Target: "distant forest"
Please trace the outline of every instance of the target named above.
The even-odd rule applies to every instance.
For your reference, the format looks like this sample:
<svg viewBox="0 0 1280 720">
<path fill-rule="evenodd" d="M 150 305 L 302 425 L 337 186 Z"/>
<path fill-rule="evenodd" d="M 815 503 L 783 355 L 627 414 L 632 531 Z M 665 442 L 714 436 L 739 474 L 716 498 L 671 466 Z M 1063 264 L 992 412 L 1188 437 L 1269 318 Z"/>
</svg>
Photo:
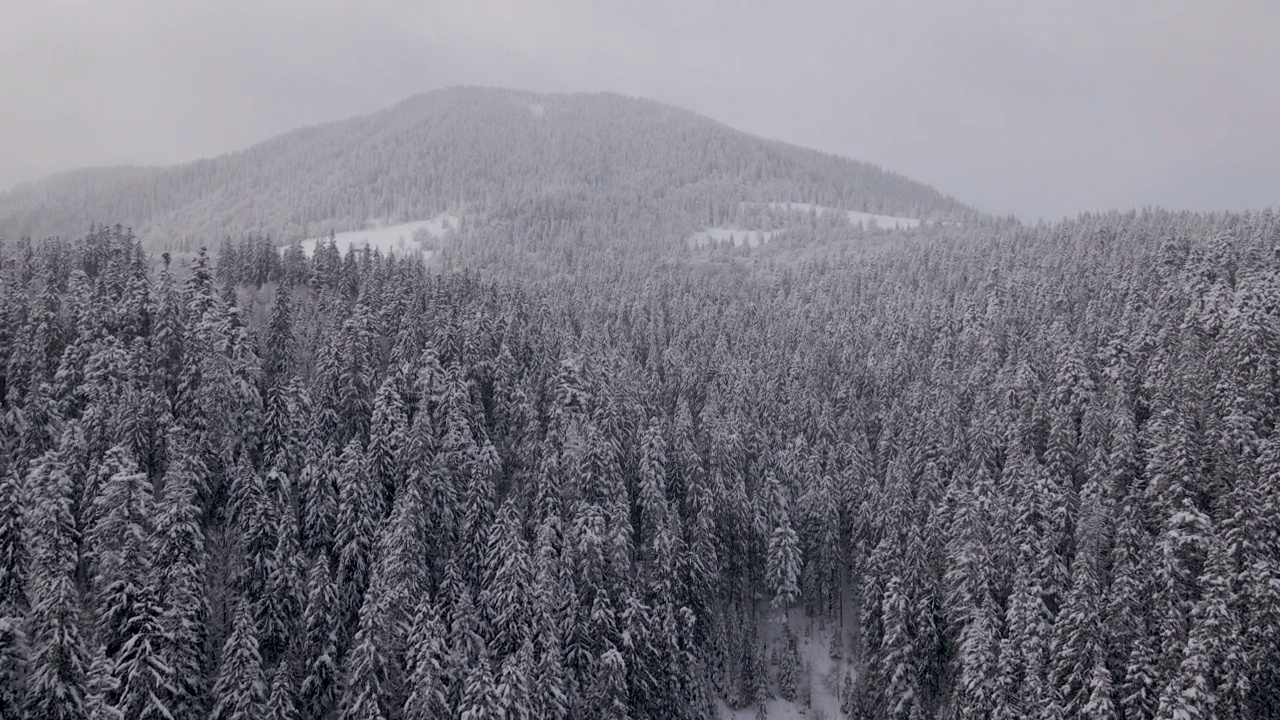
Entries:
<svg viewBox="0 0 1280 720">
<path fill-rule="evenodd" d="M 287 133 L 242 151 L 177 166 L 96 168 L 66 173 L 0 193 L 0 237 L 78 237 L 93 223 L 120 223 L 135 230 L 149 250 L 195 250 L 202 245 L 251 234 L 269 235 L 278 244 L 364 227 L 371 222 L 397 223 L 428 219 L 447 210 L 465 215 L 524 214 L 534 207 L 587 208 L 593 222 L 617 236 L 640 224 L 650 236 L 680 235 L 735 215 L 741 201 L 802 200 L 843 209 L 934 220 L 967 220 L 980 213 L 929 186 L 869 164 L 753 136 L 673 106 L 611 94 L 544 94 L 462 87 L 418 95 L 375 114 Z"/>
<path fill-rule="evenodd" d="M 828 241 L 821 231 L 796 231 L 763 248 L 663 251 L 588 240 L 550 215 L 513 239 L 499 218 L 432 261 L 322 246 L 312 257 L 255 238 L 181 260 L 150 254 L 128 230 L 99 227 L 78 240 L 4 241 L 0 254 L 0 718 L 172 720 L 680 719 L 812 705 L 818 678 L 797 647 L 812 632 L 828 637 L 840 714 L 853 718 L 1280 718 L 1280 217 L 1154 213 L 1096 216 L 1039 228 L 992 223 Z"/>
</svg>

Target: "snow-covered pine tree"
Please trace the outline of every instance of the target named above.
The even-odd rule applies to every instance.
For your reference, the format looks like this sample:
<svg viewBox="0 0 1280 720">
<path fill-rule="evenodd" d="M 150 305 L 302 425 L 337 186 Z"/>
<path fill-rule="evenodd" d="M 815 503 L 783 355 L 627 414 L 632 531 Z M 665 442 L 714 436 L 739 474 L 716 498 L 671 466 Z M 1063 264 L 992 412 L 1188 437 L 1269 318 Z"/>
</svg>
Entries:
<svg viewBox="0 0 1280 720">
<path fill-rule="evenodd" d="M 71 511 L 71 482 L 59 451 L 49 450 L 32 463 L 26 482 L 31 490 L 26 519 L 27 539 L 31 560 L 27 594 L 33 601 L 27 619 L 30 654 L 29 671 L 26 677 L 26 711 L 30 716 L 58 720 L 88 720 L 86 675 L 88 660 L 80 629 L 80 595 L 72 579 L 76 569 L 75 526 Z M 65 431 L 74 434 L 74 426 Z"/>
<path fill-rule="evenodd" d="M 251 603 L 241 598 L 236 603 L 232 630 L 223 646 L 217 677 L 213 690 L 214 700 L 209 720 L 252 720 L 262 716 L 266 709 L 266 689 L 258 648 L 257 634 Z"/>
<path fill-rule="evenodd" d="M 790 625 L 785 625 L 778 649 L 777 677 L 779 696 L 783 699 L 789 701 L 795 701 L 797 697 L 797 690 L 801 680 L 802 669 L 798 649 L 798 640 Z"/>
<path fill-rule="evenodd" d="M 298 705 L 303 717 L 327 717 L 336 704 L 342 681 L 339 666 L 339 646 L 341 630 L 341 606 L 337 586 L 332 577 L 327 558 L 323 555 L 314 560 L 309 571 L 307 588 L 308 596 L 303 618 L 304 647 L 301 659 L 301 678 Z"/>
<path fill-rule="evenodd" d="M 0 617 L 0 720 L 21 720 L 27 716 L 25 711 L 26 697 L 25 685 L 28 668 L 29 652 L 26 635 L 19 617 L 6 615 Z"/>
<path fill-rule="evenodd" d="M 801 568 L 801 556 L 798 536 L 792 526 L 783 489 L 776 476 L 769 474 L 766 479 L 770 500 L 770 521 L 771 531 L 768 541 L 766 573 L 772 594 L 771 605 L 775 608 L 786 610 L 799 596 L 798 582 Z"/>
<path fill-rule="evenodd" d="M 176 427 L 169 431 L 166 441 L 166 467 L 155 509 L 152 577 L 165 640 L 161 654 L 165 666 L 171 674 L 163 701 L 175 720 L 196 720 L 206 713 L 208 656 L 207 651 L 208 626 L 206 542 L 197 498 L 205 469 L 183 429 Z"/>
<path fill-rule="evenodd" d="M 434 603 L 428 595 L 423 594 L 417 606 L 409 639 L 407 688 L 408 694 L 403 710 L 405 720 L 427 720 L 448 714 L 448 692 L 444 665 L 447 661 L 448 655 L 444 642 L 446 635 Z"/>
<path fill-rule="evenodd" d="M 26 591 L 26 574 L 28 570 L 29 555 L 23 529 L 24 503 L 22 481 L 15 467 L 0 476 L 0 615 L 15 617 L 26 613 L 29 607 Z"/>
</svg>

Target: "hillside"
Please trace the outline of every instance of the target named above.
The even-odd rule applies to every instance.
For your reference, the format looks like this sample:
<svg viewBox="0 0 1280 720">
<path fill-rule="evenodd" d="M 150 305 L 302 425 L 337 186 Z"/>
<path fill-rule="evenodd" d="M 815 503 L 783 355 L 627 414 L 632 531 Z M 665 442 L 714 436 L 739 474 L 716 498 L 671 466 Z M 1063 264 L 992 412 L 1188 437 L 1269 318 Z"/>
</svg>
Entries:
<svg viewBox="0 0 1280 720">
<path fill-rule="evenodd" d="M 553 718 L 557 720 L 875 720 L 1050 717 L 1063 719 L 1280 718 L 1280 262 L 1276 214 L 1206 216 L 1155 212 L 1084 217 L 1071 223 L 943 226 L 802 247 L 795 238 L 758 248 L 711 248 L 706 262 L 642 261 L 640 252 L 591 255 L 546 235 L 542 273 L 433 272 L 416 256 L 254 246 L 153 266 L 135 238 L 112 227 L 73 241 L 0 243 L 0 718 Z M 466 243 L 474 258 L 497 234 Z"/>
<path fill-rule="evenodd" d="M 417 222 L 446 211 L 511 217 L 541 207 L 574 207 L 605 216 L 607 231 L 624 233 L 639 220 L 651 231 L 681 237 L 732 216 L 742 202 L 803 202 L 861 212 L 952 221 L 976 215 L 971 208 L 921 183 L 868 164 L 749 135 L 699 115 L 664 104 L 607 93 L 546 95 L 495 89 L 457 88 L 421 94 L 374 114 L 290 132 L 236 153 L 167 168 L 98 168 L 65 173 L 0 194 L 0 237 L 79 235 L 92 223 L 118 223 L 132 227 L 152 246 L 181 247 L 243 233 L 266 233 L 282 242 L 379 223 Z"/>
</svg>

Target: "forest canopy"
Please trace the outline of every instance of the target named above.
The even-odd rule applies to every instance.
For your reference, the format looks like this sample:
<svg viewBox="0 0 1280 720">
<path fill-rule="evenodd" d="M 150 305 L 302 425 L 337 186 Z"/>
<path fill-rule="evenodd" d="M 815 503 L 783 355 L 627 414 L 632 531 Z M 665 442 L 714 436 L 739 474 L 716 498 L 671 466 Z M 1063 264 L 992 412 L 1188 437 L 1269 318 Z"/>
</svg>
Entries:
<svg viewBox="0 0 1280 720">
<path fill-rule="evenodd" d="M 1256 718 L 1280 715 L 1280 367 L 1280 221 L 1273 215 L 1111 214 L 1038 227 L 990 223 L 879 234 L 809 225 L 759 249 L 670 249 L 581 231 L 586 213 L 547 211 L 515 238 L 499 216 L 449 244 L 441 258 L 276 249 L 262 235 L 228 242 L 217 255 L 152 256 L 129 230 L 99 227 L 78 240 L 5 240 L 0 256 L 0 718 L 708 718 L 730 711 L 816 703 L 825 682 L 846 717 Z M 822 677 L 802 648 L 819 636 L 836 676 Z"/>
</svg>

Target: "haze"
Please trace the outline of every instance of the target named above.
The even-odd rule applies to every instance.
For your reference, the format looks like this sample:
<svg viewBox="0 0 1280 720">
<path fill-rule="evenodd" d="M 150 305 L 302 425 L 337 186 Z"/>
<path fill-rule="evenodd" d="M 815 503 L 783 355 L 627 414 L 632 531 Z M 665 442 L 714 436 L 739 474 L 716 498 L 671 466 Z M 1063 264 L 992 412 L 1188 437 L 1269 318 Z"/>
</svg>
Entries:
<svg viewBox="0 0 1280 720">
<path fill-rule="evenodd" d="M 374 111 L 425 90 L 462 83 L 545 91 L 612 90 L 680 105 L 757 134 L 866 160 L 923 181 L 989 212 L 1050 219 L 1083 211 L 1156 205 L 1181 209 L 1255 209 L 1276 204 L 1280 181 L 1280 46 L 1270 37 L 1280 25 L 1280 5 L 1257 0 L 1231 2 L 929 2 L 879 3 L 689 0 L 681 3 L 485 0 L 477 2 L 372 2 L 356 7 L 336 0 L 234 0 L 188 3 L 159 0 L 11 0 L 0 7 L 0 187 L 74 167 L 124 163 L 172 163 L 234 150 L 292 128 Z"/>
</svg>

